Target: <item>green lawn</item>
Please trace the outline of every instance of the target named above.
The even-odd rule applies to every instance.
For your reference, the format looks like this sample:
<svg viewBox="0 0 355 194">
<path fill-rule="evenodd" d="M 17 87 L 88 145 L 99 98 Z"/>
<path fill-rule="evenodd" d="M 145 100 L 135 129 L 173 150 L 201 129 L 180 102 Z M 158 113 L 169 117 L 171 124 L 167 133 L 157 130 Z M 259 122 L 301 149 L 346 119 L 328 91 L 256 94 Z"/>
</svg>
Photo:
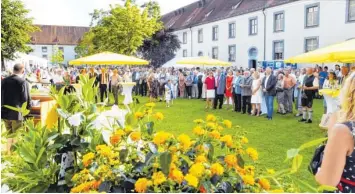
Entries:
<svg viewBox="0 0 355 194">
<path fill-rule="evenodd" d="M 163 113 L 165 117 L 162 123 L 157 123 L 155 129 L 162 130 L 177 134 L 185 133 L 192 136 L 192 130 L 194 126 L 193 120 L 200 118 L 205 119 L 206 115 L 211 113 L 224 119 L 228 119 L 232 121 L 234 125 L 240 125 L 243 129 L 247 131 L 247 136 L 249 140 L 249 145 L 257 149 L 259 153 L 259 166 L 267 168 L 273 168 L 277 171 L 287 168 L 290 165 L 284 162 L 287 150 L 293 148 L 297 148 L 302 144 L 318 138 L 324 137 L 325 132 L 318 127 L 323 109 L 322 100 L 315 100 L 314 105 L 315 106 L 313 124 L 298 123 L 298 119 L 292 115 L 283 116 L 276 113 L 272 121 L 268 121 L 264 116 L 260 117 L 254 117 L 234 112 L 230 110 L 205 110 L 205 101 L 193 99 L 192 100 L 184 99 L 176 99 L 172 107 L 166 108 L 164 102 L 156 102 L 155 111 L 159 111 Z M 306 181 L 312 185 L 315 185 L 313 176 L 308 172 L 307 167 L 315 149 L 312 148 L 301 152 L 304 157 L 301 172 L 297 176 L 301 179 Z M 148 102 L 148 98 L 139 98 L 142 105 Z M 230 129 L 223 132 L 234 134 Z"/>
</svg>

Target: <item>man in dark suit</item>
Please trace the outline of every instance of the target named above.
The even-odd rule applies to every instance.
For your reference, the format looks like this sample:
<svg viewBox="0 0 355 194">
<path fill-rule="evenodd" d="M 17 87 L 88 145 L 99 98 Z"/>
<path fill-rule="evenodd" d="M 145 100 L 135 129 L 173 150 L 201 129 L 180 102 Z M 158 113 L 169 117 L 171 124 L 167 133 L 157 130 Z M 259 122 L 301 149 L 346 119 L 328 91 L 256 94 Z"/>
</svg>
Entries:
<svg viewBox="0 0 355 194">
<path fill-rule="evenodd" d="M 5 123 L 6 129 L 10 131 L 10 133 L 14 133 L 18 128 L 20 128 L 24 119 L 22 113 L 9 109 L 3 106 L 6 105 L 11 106 L 17 108 L 22 108 L 23 103 L 27 102 L 27 109 L 30 109 L 31 106 L 30 101 L 31 100 L 30 95 L 29 85 L 28 84 L 23 77 L 24 71 L 24 64 L 15 64 L 13 70 L 13 75 L 10 76 L 2 80 L 1 87 L 1 119 L 3 119 Z M 13 139 L 9 138 L 7 142 L 7 150 L 10 154 L 10 149 L 13 143 Z"/>
<path fill-rule="evenodd" d="M 109 81 L 109 76 L 106 72 L 106 69 L 104 68 L 101 69 L 101 73 L 98 77 L 98 80 L 99 84 L 100 94 L 101 102 L 104 102 L 104 94 L 106 99 L 108 97 L 107 90 L 108 86 L 107 88 Z"/>
<path fill-rule="evenodd" d="M 267 116 L 268 120 L 272 120 L 273 112 L 273 106 L 274 98 L 276 95 L 276 88 L 277 78 L 273 75 L 272 70 L 270 67 L 267 67 L 265 72 L 265 76 L 262 81 L 262 86 L 264 94 L 266 104 L 267 108 Z"/>
<path fill-rule="evenodd" d="M 217 70 L 217 74 L 215 78 L 216 83 L 215 84 L 216 88 L 215 91 L 216 93 L 214 101 L 214 109 L 218 108 L 217 107 L 218 101 L 219 103 L 219 109 L 222 109 L 223 101 L 225 92 L 226 82 L 226 77 L 224 73 L 219 69 Z"/>
</svg>

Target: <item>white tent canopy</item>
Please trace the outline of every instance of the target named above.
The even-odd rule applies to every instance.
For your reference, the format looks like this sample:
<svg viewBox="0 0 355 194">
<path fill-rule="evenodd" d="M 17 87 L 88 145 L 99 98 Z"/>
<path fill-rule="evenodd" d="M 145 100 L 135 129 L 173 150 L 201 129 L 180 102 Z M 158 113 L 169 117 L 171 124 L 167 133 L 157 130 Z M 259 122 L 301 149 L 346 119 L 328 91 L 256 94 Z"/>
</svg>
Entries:
<svg viewBox="0 0 355 194">
<path fill-rule="evenodd" d="M 30 66 L 31 63 L 35 68 L 35 66 L 39 67 L 43 67 L 44 68 L 48 67 L 48 61 L 49 60 L 45 59 L 32 55 L 28 55 L 24 53 L 17 53 L 15 54 L 16 58 L 13 60 L 9 61 L 5 61 L 6 68 L 12 70 L 13 66 L 17 63 L 21 63 L 25 65 L 25 66 L 27 70 Z"/>
</svg>

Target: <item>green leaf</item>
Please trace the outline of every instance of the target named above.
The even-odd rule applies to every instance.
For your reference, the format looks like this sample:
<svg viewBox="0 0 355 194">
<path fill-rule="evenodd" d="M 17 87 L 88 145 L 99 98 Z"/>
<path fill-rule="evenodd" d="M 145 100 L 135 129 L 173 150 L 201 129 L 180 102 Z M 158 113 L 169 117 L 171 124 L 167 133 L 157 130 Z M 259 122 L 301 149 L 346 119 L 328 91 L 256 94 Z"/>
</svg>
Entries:
<svg viewBox="0 0 355 194">
<path fill-rule="evenodd" d="M 297 154 L 293 159 L 292 165 L 292 169 L 291 172 L 297 172 L 301 165 L 302 164 L 303 156 L 299 154 Z"/>
<path fill-rule="evenodd" d="M 147 131 L 149 135 L 152 135 L 154 131 L 154 122 L 150 122 L 146 123 L 146 125 Z"/>
<path fill-rule="evenodd" d="M 27 162 L 33 164 L 37 163 L 36 162 L 36 156 L 34 152 L 30 146 L 23 145 L 19 147 L 18 146 L 18 151 L 20 156 Z"/>
<path fill-rule="evenodd" d="M 296 178 L 292 179 L 296 182 L 298 182 L 298 184 L 302 186 L 307 188 L 306 193 L 310 192 L 313 193 L 317 193 L 317 189 L 312 186 L 306 182 L 301 180 L 302 179 Z"/>
<path fill-rule="evenodd" d="M 188 156 L 184 155 L 180 155 L 180 159 L 181 157 L 186 163 L 187 161 L 187 163 L 189 166 L 193 164 L 193 163 Z"/>
<path fill-rule="evenodd" d="M 299 153 L 299 149 L 289 149 L 287 152 L 287 159 L 290 159 L 294 157 Z"/>
<path fill-rule="evenodd" d="M 317 188 L 318 193 L 319 193 L 328 192 L 326 193 L 335 191 L 338 189 L 336 187 L 324 185 L 322 185 Z"/>
<path fill-rule="evenodd" d="M 70 116 L 66 113 L 61 109 L 57 109 L 57 113 L 64 119 L 66 119 Z"/>
<path fill-rule="evenodd" d="M 38 162 L 39 162 L 43 154 L 46 149 L 47 148 L 43 147 L 40 149 L 40 151 L 37 156 L 37 158 L 35 163 L 38 167 Z"/>
<path fill-rule="evenodd" d="M 37 184 L 32 188 L 29 190 L 29 193 L 45 193 L 49 187 L 49 183 L 42 182 L 38 184 Z"/>
<path fill-rule="evenodd" d="M 207 146 L 209 150 L 208 153 L 207 157 L 210 162 L 214 161 L 213 160 L 214 152 L 214 147 L 211 143 L 208 143 L 204 145 Z"/>
<path fill-rule="evenodd" d="M 12 106 L 6 105 L 3 106 L 9 109 L 14 111 L 21 112 L 21 110 L 22 109 L 18 108 Z"/>
<path fill-rule="evenodd" d="M 23 111 L 27 110 L 27 102 L 25 102 L 22 104 L 21 111 L 21 112 L 25 112 Z"/>
<path fill-rule="evenodd" d="M 203 183 L 202 181 L 202 186 L 203 186 L 207 193 L 213 193 L 213 191 L 211 187 L 212 184 L 211 181 L 204 181 Z"/>
<path fill-rule="evenodd" d="M 124 163 L 127 157 L 129 152 L 128 151 L 127 149 L 124 149 L 120 150 L 119 154 L 119 158 L 122 163 Z"/>
<path fill-rule="evenodd" d="M 298 148 L 300 152 L 301 151 L 304 150 L 304 149 L 320 145 L 321 144 L 327 140 L 329 138 L 325 137 L 327 138 L 322 138 L 311 141 L 306 143 L 302 145 Z"/>
<path fill-rule="evenodd" d="M 166 176 L 168 176 L 170 171 L 170 167 L 172 159 L 172 154 L 169 152 L 165 152 L 160 154 L 160 164 L 162 171 L 165 175 Z"/>
<path fill-rule="evenodd" d="M 241 166 L 239 167 L 244 168 L 244 163 L 245 163 L 243 158 L 242 158 L 240 154 L 237 155 L 237 160 L 238 166 Z"/>
</svg>

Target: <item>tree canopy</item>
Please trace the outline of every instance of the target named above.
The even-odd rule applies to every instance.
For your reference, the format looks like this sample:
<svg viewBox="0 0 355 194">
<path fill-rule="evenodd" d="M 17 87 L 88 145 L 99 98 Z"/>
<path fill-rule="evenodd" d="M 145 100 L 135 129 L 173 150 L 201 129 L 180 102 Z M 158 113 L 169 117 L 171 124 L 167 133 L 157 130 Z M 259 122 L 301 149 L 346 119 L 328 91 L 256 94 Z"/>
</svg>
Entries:
<svg viewBox="0 0 355 194">
<path fill-rule="evenodd" d="M 55 47 L 54 45 L 53 52 L 53 53 L 50 59 L 50 61 L 52 64 L 56 64 L 57 65 L 63 63 L 64 60 L 63 55 L 63 51 L 59 49 L 57 45 Z"/>
<path fill-rule="evenodd" d="M 1 55 L 2 67 L 5 59 L 11 60 L 15 58 L 15 52 L 22 52 L 27 53 L 31 51 L 31 47 L 27 45 L 30 42 L 31 38 L 30 34 L 40 29 L 32 24 L 33 18 L 27 17 L 29 10 L 25 9 L 24 4 L 19 0 L 2 0 L 1 3 Z"/>
<path fill-rule="evenodd" d="M 121 54 L 131 55 L 135 53 L 140 46 L 142 45 L 144 40 L 152 36 L 155 32 L 160 30 L 163 26 L 160 20 L 160 10 L 159 5 L 155 2 L 150 2 L 146 4 L 141 8 L 136 4 L 130 0 L 126 0 L 124 6 L 119 5 L 111 6 L 109 11 L 95 10 L 93 14 L 91 14 L 92 18 L 92 26 L 89 32 L 86 33 L 75 50 L 79 56 L 85 56 L 104 51 L 109 51 Z"/>
<path fill-rule="evenodd" d="M 162 30 L 153 35 L 152 37 L 145 40 L 143 45 L 138 49 L 138 53 L 143 56 L 146 60 L 149 60 L 151 65 L 155 67 L 159 67 L 166 63 L 168 61 L 174 58 L 177 50 L 180 49 L 180 42 L 177 36 L 170 31 Z"/>
</svg>

